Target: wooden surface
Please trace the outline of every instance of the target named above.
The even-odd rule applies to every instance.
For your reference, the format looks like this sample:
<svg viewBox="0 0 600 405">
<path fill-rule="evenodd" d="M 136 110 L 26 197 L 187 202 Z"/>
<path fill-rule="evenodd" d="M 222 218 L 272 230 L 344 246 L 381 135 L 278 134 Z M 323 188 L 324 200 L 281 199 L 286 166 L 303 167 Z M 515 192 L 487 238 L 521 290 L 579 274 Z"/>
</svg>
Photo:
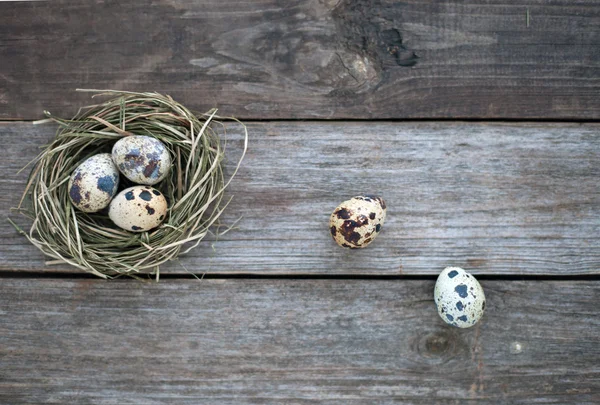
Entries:
<svg viewBox="0 0 600 405">
<path fill-rule="evenodd" d="M 379 123 L 268 122 L 249 124 L 249 151 L 241 169 L 227 194 L 235 197 L 223 218 L 224 224 L 231 224 L 241 217 L 235 229 L 216 240 L 208 239 L 177 263 L 164 266 L 163 273 L 203 273 L 425 275 L 435 275 L 448 265 L 462 266 L 477 274 L 556 275 L 600 274 L 600 125 L 557 124 Z M 367 249 L 350 251 L 338 247 L 329 235 L 328 224 L 329 215 L 339 203 L 362 192 L 383 195 L 388 207 L 387 220 L 379 237 Z M 17 205 L 28 173 L 15 174 L 36 155 L 38 148 L 53 136 L 54 125 L 35 126 L 27 123 L 0 124 L 0 148 L 7 154 L 0 164 L 1 209 L 3 213 Z M 0 221 L 0 270 L 69 271 L 69 267 L 44 266 L 44 257 L 11 227 L 7 220 Z M 240 155 L 241 139 L 235 127 L 230 127 L 227 139 L 227 154 L 232 162 Z"/>
<path fill-rule="evenodd" d="M 58 115 L 73 115 L 77 106 L 88 103 L 87 95 L 73 93 L 76 87 L 167 92 L 190 107 L 202 111 L 218 106 L 224 114 L 245 118 L 509 118 L 600 119 L 600 8 L 595 0 L 474 1 L 314 0 L 275 1 L 168 0 L 116 2 L 77 1 L 0 2 L 0 119 L 39 119 L 44 108 Z"/>
<path fill-rule="evenodd" d="M 0 245 L 0 404 L 344 404 L 600 404 L 600 135 L 600 106 L 600 8 L 597 0 L 533 0 L 526 3 L 510 1 L 276 0 L 150 0 L 90 2 L 74 1 L 0 2 Z M 218 106 L 220 114 L 236 116 L 249 123 L 249 152 L 227 195 L 235 197 L 223 218 L 225 226 L 240 220 L 229 234 L 207 239 L 180 261 L 162 267 L 161 283 L 121 280 L 106 282 L 65 266 L 53 266 L 6 221 L 9 215 L 22 225 L 28 223 L 8 210 L 18 204 L 28 172 L 17 174 L 52 136 L 56 127 L 22 122 L 42 118 L 43 109 L 67 118 L 90 101 L 90 93 L 76 93 L 75 87 L 165 92 L 197 112 Z M 435 276 L 447 265 L 461 266 L 479 276 L 487 298 L 486 315 L 476 327 L 462 331 L 444 324 L 437 314 L 432 297 Z M 379 194 L 387 200 L 388 218 L 379 237 L 365 250 L 349 251 L 336 247 L 327 230 L 328 216 L 339 203 L 359 193 Z M 230 173 L 242 149 L 239 128 L 228 127 L 226 171 Z M 496 121 L 460 122 L 462 118 Z"/>
<path fill-rule="evenodd" d="M 521 404 L 597 404 L 600 400 L 600 318 L 596 315 L 600 286 L 597 282 L 483 281 L 487 299 L 486 314 L 477 328 L 463 330 L 447 327 L 437 315 L 432 297 L 433 281 L 405 280 L 394 281 L 332 280 L 196 280 L 149 283 L 92 280 L 4 279 L 0 285 L 0 402 L 4 404 L 316 404 L 448 404 L 467 403 Z"/>
</svg>

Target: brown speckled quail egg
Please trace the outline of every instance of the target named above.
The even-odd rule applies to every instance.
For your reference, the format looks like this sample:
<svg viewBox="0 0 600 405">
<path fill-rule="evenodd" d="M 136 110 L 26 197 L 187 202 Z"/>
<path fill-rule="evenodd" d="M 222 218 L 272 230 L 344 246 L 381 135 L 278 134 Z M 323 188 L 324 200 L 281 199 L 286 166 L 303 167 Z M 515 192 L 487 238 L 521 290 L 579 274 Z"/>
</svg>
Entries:
<svg viewBox="0 0 600 405">
<path fill-rule="evenodd" d="M 119 173 L 111 158 L 110 153 L 102 153 L 90 157 L 80 164 L 73 172 L 68 183 L 68 192 L 71 203 L 77 208 L 84 212 L 90 213 L 99 211 L 107 207 L 117 191 L 119 180 Z"/>
<path fill-rule="evenodd" d="M 469 273 L 459 267 L 447 267 L 440 274 L 436 282 L 434 292 L 434 300 L 440 317 L 448 324 L 461 328 L 467 328 L 473 326 L 480 320 L 484 313 L 486 301 L 483 289 L 478 281 Z"/>
<path fill-rule="evenodd" d="M 141 232 L 151 230 L 161 224 L 167 213 L 167 202 L 162 193 L 152 187 L 146 186 L 133 186 L 122 191 L 110 202 L 109 215 L 110 219 L 119 227 L 128 231 L 137 232 Z"/>
<path fill-rule="evenodd" d="M 112 157 L 114 162 L 123 175 L 136 184 L 153 185 L 164 179 L 167 175 L 171 167 L 171 158 L 166 146 L 162 142 L 155 138 L 148 136 L 136 135 L 134 136 L 127 136 L 122 138 L 114 144 L 112 151 Z"/>
<path fill-rule="evenodd" d="M 363 248 L 370 244 L 380 232 L 386 217 L 386 205 L 383 199 L 379 197 L 370 195 L 358 196 L 343 202 L 333 211 L 329 223 L 331 235 L 338 245 L 349 248 Z"/>
</svg>

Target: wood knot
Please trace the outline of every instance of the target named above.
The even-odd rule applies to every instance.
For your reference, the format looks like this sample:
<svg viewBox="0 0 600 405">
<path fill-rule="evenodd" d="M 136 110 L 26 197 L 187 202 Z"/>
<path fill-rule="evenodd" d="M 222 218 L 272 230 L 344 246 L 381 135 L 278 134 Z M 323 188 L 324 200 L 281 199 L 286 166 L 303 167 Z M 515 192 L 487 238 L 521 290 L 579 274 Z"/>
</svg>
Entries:
<svg viewBox="0 0 600 405">
<path fill-rule="evenodd" d="M 468 347 L 462 339 L 459 333 L 454 330 L 445 328 L 440 330 L 420 336 L 417 341 L 417 351 L 423 360 L 424 358 L 428 364 L 439 364 L 444 363 L 456 357 L 463 356 L 467 356 L 468 352 Z"/>
<path fill-rule="evenodd" d="M 435 355 L 442 355 L 450 350 L 452 345 L 452 341 L 450 337 L 446 334 L 432 334 L 434 335 L 427 336 L 424 342 L 425 348 L 428 353 Z"/>
<path fill-rule="evenodd" d="M 418 56 L 413 50 L 408 48 L 403 40 L 403 36 L 399 28 L 401 25 L 397 23 L 401 19 L 401 15 L 404 5 L 398 2 L 385 3 L 380 0 L 359 0 L 342 2 L 331 14 L 336 24 L 337 37 L 342 46 L 350 52 L 368 57 L 376 68 L 379 78 L 385 73 L 398 67 L 411 67 L 417 64 Z"/>
</svg>

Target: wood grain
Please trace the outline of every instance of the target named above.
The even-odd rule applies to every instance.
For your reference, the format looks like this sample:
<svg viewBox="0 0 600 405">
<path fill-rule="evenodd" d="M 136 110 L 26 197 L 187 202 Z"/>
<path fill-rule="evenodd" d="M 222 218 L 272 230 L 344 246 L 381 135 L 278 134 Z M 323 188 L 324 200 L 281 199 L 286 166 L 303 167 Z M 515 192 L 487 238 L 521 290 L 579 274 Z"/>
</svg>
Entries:
<svg viewBox="0 0 600 405">
<path fill-rule="evenodd" d="M 208 239 L 178 262 L 163 267 L 163 273 L 214 273 L 307 274 L 436 274 L 449 264 L 461 266 L 477 274 L 556 275 L 600 274 L 600 126 L 551 124 L 401 123 L 267 122 L 250 124 L 250 148 L 241 170 L 227 194 L 235 197 L 223 218 L 224 226 L 242 218 L 235 229 L 215 240 Z M 339 203 L 360 193 L 380 194 L 388 202 L 387 220 L 379 237 L 367 249 L 350 251 L 338 247 L 329 235 L 327 218 Z M 53 135 L 54 126 L 35 126 L 26 123 L 0 124 L 0 147 L 6 155 L 0 162 L 0 209 L 5 217 L 10 207 L 17 205 L 26 181 L 26 173 L 16 174 Z M 69 267 L 44 266 L 43 257 L 3 219 L 0 223 L 0 270 L 69 271 Z M 235 126 L 230 126 L 226 138 L 229 173 L 240 153 L 241 137 Z"/>
<path fill-rule="evenodd" d="M 519 118 L 600 119 L 600 8 L 595 0 L 532 0 L 526 4 L 496 0 L 486 1 L 303 0 L 255 0 L 246 2 L 215 0 L 147 0 L 124 2 L 55 1 L 49 2 L 0 2 L 0 119 L 39 119 L 46 108 L 56 115 L 71 116 L 80 105 L 90 104 L 87 95 L 73 93 L 74 88 L 101 88 L 166 92 L 187 105 L 202 112 L 218 106 L 224 114 L 247 118 Z"/>
<path fill-rule="evenodd" d="M 433 281 L 245 280 L 185 280 L 154 283 L 8 278 L 0 283 L 0 402 L 14 404 L 164 404 L 168 403 L 189 404 L 441 404 L 476 403 L 515 404 L 597 404 L 600 399 L 600 318 L 596 315 L 600 286 L 597 282 L 483 281 L 488 301 L 487 311 L 479 326 L 463 331 L 448 326 L 438 317 L 432 300 Z"/>
</svg>

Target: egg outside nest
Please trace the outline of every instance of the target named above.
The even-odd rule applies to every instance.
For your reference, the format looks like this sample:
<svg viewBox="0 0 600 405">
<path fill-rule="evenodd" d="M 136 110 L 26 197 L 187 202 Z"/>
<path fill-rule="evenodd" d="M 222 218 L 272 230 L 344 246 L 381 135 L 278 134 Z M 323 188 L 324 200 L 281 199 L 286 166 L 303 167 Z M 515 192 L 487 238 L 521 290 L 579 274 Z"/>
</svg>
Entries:
<svg viewBox="0 0 600 405">
<path fill-rule="evenodd" d="M 447 267 L 441 272 L 436 281 L 434 292 L 434 301 L 436 305 L 439 316 L 448 324 L 460 328 L 468 328 L 474 326 L 482 317 L 485 311 L 486 299 L 483 289 L 474 276 L 459 267 Z"/>
<path fill-rule="evenodd" d="M 377 236 L 380 232 L 384 223 L 386 216 L 386 206 L 385 202 L 381 197 L 370 195 L 362 195 L 354 197 L 349 200 L 342 202 L 333 212 L 330 217 L 329 226 L 330 232 L 335 242 L 342 247 L 354 249 L 367 247 Z"/>
</svg>

